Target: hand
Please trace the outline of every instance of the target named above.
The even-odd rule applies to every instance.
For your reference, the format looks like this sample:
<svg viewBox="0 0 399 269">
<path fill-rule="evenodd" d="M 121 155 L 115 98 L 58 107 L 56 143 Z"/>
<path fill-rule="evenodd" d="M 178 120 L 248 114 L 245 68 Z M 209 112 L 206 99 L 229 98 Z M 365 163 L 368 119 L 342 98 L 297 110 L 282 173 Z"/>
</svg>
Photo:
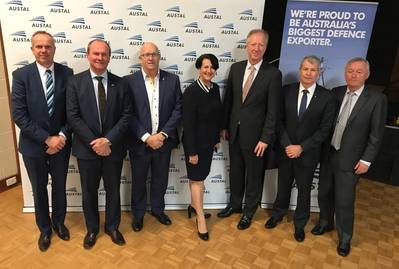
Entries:
<svg viewBox="0 0 399 269">
<path fill-rule="evenodd" d="M 220 138 L 224 140 L 228 140 L 229 138 L 229 134 L 227 129 L 224 129 L 220 131 Z"/>
<path fill-rule="evenodd" d="M 153 149 L 156 150 L 162 147 L 163 146 L 163 142 L 165 139 L 165 138 L 162 134 L 158 133 L 156 134 L 150 135 L 145 142 L 146 142 L 147 145 Z"/>
<path fill-rule="evenodd" d="M 285 148 L 286 155 L 290 158 L 296 158 L 300 157 L 300 156 L 303 151 L 303 149 L 301 145 L 290 145 Z"/>
<path fill-rule="evenodd" d="M 103 137 L 102 138 L 98 138 L 90 142 L 90 146 L 92 147 L 93 151 L 95 151 L 97 155 L 102 156 L 107 156 L 111 154 L 111 149 L 109 145 L 109 141 L 107 138 Z"/>
<path fill-rule="evenodd" d="M 193 165 L 197 165 L 198 163 L 198 155 L 190 155 L 189 158 L 189 163 Z"/>
<path fill-rule="evenodd" d="M 369 168 L 369 166 L 368 166 L 360 161 L 359 161 L 354 168 L 355 170 L 355 174 L 363 174 L 367 172 Z"/>
<path fill-rule="evenodd" d="M 269 145 L 261 141 L 259 141 L 256 146 L 254 150 L 254 154 L 255 153 L 257 157 L 262 157 L 264 153 L 268 146 Z"/>
<path fill-rule="evenodd" d="M 63 148 L 65 145 L 66 141 L 65 137 L 60 135 L 55 135 L 57 136 L 49 136 L 45 141 L 45 143 L 48 148 L 45 152 L 51 155 L 56 153 L 63 149 Z"/>
</svg>

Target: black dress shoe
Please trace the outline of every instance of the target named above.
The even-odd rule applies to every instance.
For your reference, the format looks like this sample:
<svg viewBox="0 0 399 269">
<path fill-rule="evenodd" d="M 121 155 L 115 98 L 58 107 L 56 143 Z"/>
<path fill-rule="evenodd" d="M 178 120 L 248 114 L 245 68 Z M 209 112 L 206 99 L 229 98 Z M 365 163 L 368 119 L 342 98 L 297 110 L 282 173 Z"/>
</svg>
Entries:
<svg viewBox="0 0 399 269">
<path fill-rule="evenodd" d="M 169 217 L 163 212 L 162 212 L 158 214 L 152 213 L 151 214 L 162 224 L 167 225 L 171 225 L 172 223 Z"/>
<path fill-rule="evenodd" d="M 350 251 L 350 243 L 345 243 L 339 242 L 339 244 L 337 248 L 337 252 L 339 255 L 344 257 L 348 255 Z"/>
<path fill-rule="evenodd" d="M 143 217 L 134 217 L 132 224 L 132 227 L 133 231 L 137 232 L 141 231 L 141 230 L 143 227 Z"/>
<path fill-rule="evenodd" d="M 196 211 L 196 209 L 190 205 L 189 205 L 187 209 L 187 214 L 188 218 L 191 218 L 192 214 L 197 214 Z M 209 213 L 204 213 L 204 216 L 206 219 L 211 217 L 211 214 Z"/>
<path fill-rule="evenodd" d="M 265 224 L 265 228 L 267 229 L 271 229 L 276 227 L 278 223 L 282 221 L 283 218 L 276 218 L 272 216 L 273 217 L 269 218 Z"/>
<path fill-rule="evenodd" d="M 53 225 L 53 229 L 58 236 L 60 238 L 65 241 L 68 241 L 70 239 L 70 235 L 69 231 L 66 226 L 62 223 L 61 224 Z"/>
<path fill-rule="evenodd" d="M 38 244 L 40 251 L 44 252 L 45 251 L 48 249 L 51 243 L 51 234 L 49 235 L 42 233 L 41 233 L 39 237 Z"/>
<path fill-rule="evenodd" d="M 300 228 L 296 228 L 295 231 L 294 236 L 295 240 L 299 242 L 303 242 L 305 238 L 305 234 L 304 229 Z"/>
<path fill-rule="evenodd" d="M 94 233 L 88 232 L 84 238 L 83 245 L 85 249 L 89 249 L 93 247 L 95 245 L 96 241 L 96 239 L 97 233 Z"/>
<path fill-rule="evenodd" d="M 197 230 L 199 238 L 205 241 L 208 241 L 209 239 L 209 234 L 208 232 L 202 233 L 200 233 L 198 227 L 198 222 L 196 218 L 196 220 Z"/>
<path fill-rule="evenodd" d="M 332 225 L 322 226 L 318 224 L 311 230 L 311 233 L 314 235 L 321 235 L 325 233 L 333 230 L 335 228 Z"/>
<path fill-rule="evenodd" d="M 218 217 L 223 218 L 231 216 L 234 213 L 242 213 L 242 209 L 240 208 L 241 209 L 236 209 L 230 206 L 227 206 L 227 207 L 223 209 L 219 212 L 217 214 Z"/>
<path fill-rule="evenodd" d="M 117 228 L 116 230 L 110 231 L 105 231 L 105 233 L 111 237 L 113 243 L 117 244 L 118 245 L 123 245 L 125 244 L 125 240 L 123 236 Z"/>
<path fill-rule="evenodd" d="M 249 228 L 249 227 L 251 224 L 251 218 L 245 215 L 243 215 L 240 220 L 237 226 L 237 227 L 239 230 L 243 230 Z"/>
</svg>

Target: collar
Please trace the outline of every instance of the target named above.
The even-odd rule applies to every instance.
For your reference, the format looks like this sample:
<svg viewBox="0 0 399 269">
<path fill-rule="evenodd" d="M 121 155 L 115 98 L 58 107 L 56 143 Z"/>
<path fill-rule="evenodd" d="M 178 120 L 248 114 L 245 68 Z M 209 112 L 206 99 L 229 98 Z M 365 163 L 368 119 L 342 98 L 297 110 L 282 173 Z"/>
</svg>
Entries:
<svg viewBox="0 0 399 269">
<path fill-rule="evenodd" d="M 145 80 L 149 79 L 149 77 L 145 72 L 143 68 L 141 68 L 142 73 L 144 81 L 147 81 Z M 160 71 L 159 68 L 157 74 L 154 79 L 156 79 L 160 77 Z"/>
<path fill-rule="evenodd" d="M 309 88 L 306 88 L 309 92 L 310 95 L 314 95 L 313 94 L 316 88 L 316 83 L 312 84 Z M 302 84 L 303 83 L 300 83 L 299 90 L 299 92 L 302 92 L 305 88 Z"/>
<path fill-rule="evenodd" d="M 263 61 L 263 58 L 262 60 L 257 63 L 258 64 L 253 65 L 255 67 L 255 71 L 258 71 L 259 70 L 261 65 L 262 65 Z M 246 69 L 244 70 L 248 70 L 248 69 L 252 64 L 248 61 L 247 62 Z"/>
<path fill-rule="evenodd" d="M 95 73 L 90 69 L 91 78 L 94 79 L 96 78 L 94 77 L 100 76 L 104 78 L 106 81 L 108 78 L 108 72 L 106 69 L 102 74 L 98 75 Z"/>
<path fill-rule="evenodd" d="M 52 63 L 52 65 L 48 68 L 45 67 L 41 65 L 37 62 L 36 61 L 36 65 L 38 69 L 40 76 L 43 76 L 45 74 L 46 70 L 51 70 L 52 72 L 53 75 L 54 73 L 54 63 Z"/>
<path fill-rule="evenodd" d="M 363 91 L 365 87 L 365 85 L 362 85 L 359 89 L 353 92 L 356 96 L 360 96 Z M 346 93 L 346 94 L 351 91 L 349 89 L 347 86 Z"/>
</svg>

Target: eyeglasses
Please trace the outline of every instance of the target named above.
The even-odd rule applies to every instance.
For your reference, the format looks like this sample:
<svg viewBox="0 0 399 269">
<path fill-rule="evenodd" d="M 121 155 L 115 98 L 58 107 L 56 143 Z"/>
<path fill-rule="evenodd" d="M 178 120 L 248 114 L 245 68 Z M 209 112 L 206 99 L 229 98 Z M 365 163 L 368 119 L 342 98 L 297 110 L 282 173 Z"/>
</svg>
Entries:
<svg viewBox="0 0 399 269">
<path fill-rule="evenodd" d="M 140 57 L 147 58 L 153 57 L 154 58 L 160 56 L 160 53 L 159 52 L 156 52 L 152 53 L 144 53 L 140 55 Z"/>
</svg>

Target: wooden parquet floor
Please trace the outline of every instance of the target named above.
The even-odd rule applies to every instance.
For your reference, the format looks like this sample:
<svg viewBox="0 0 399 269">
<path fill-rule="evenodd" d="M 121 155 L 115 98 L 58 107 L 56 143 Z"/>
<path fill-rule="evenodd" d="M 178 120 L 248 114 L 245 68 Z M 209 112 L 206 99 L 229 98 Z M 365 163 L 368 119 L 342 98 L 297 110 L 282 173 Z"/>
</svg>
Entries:
<svg viewBox="0 0 399 269">
<path fill-rule="evenodd" d="M 368 180 L 361 180 L 358 189 L 356 209 L 355 234 L 352 244 L 351 254 L 344 259 L 336 254 L 336 236 L 335 232 L 316 237 L 310 233 L 317 215 L 313 213 L 306 229 L 306 240 L 302 243 L 297 243 L 293 237 L 292 217 L 287 218 L 273 230 L 265 230 L 264 223 L 271 211 L 259 209 L 255 216 L 251 227 L 243 232 L 235 228 L 240 216 L 236 214 L 224 220 L 216 217 L 217 210 L 209 210 L 213 215 L 208 222 L 210 233 L 210 241 L 206 242 L 200 240 L 196 233 L 195 219 L 188 220 L 185 211 L 168 211 L 173 222 L 172 226 L 163 226 L 147 213 L 144 222 L 144 229 L 139 233 L 134 233 L 130 227 L 131 219 L 129 212 L 123 212 L 120 230 L 124 234 L 127 244 L 121 247 L 113 244 L 108 236 L 101 232 L 96 245 L 92 250 L 83 250 L 82 243 L 85 232 L 83 215 L 79 213 L 68 213 L 66 223 L 71 232 L 71 240 L 65 243 L 56 236 L 52 236 L 52 244 L 47 252 L 41 253 L 37 247 L 38 232 L 34 220 L 34 214 L 22 214 L 22 192 L 20 186 L 0 194 L 0 268 L 53 268 L 57 269 L 70 268 L 138 268 L 142 269 L 151 268 L 224 268 L 388 268 L 399 268 L 399 188 Z"/>
</svg>

